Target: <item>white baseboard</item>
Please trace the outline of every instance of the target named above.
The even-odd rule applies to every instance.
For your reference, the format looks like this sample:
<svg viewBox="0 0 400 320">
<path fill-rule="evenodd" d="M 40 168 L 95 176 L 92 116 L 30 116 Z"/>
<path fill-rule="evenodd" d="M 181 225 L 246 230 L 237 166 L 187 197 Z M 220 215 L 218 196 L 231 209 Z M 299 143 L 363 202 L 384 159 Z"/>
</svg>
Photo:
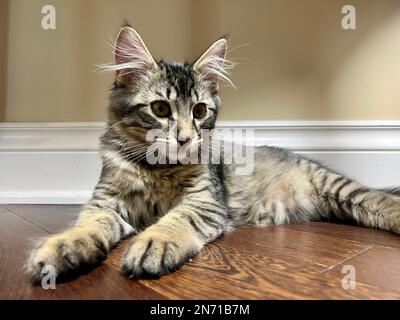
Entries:
<svg viewBox="0 0 400 320">
<path fill-rule="evenodd" d="M 98 138 L 104 129 L 104 123 L 0 123 L 0 203 L 83 203 L 89 198 L 100 173 L 101 163 L 98 153 Z M 254 128 L 256 144 L 267 144 L 291 149 L 323 162 L 332 168 L 348 175 L 367 185 L 376 187 L 400 185 L 400 121 L 243 121 L 239 122 L 218 122 L 218 128 Z"/>
</svg>

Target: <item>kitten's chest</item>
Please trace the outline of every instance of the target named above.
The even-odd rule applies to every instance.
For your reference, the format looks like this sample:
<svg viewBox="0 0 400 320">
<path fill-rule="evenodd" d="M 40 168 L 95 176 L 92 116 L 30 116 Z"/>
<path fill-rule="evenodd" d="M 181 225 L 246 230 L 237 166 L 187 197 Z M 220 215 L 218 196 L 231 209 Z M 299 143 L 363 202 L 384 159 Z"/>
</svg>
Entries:
<svg viewBox="0 0 400 320">
<path fill-rule="evenodd" d="M 159 176 L 145 184 L 143 195 L 144 200 L 150 203 L 153 205 L 157 205 L 162 212 L 167 211 L 178 202 L 181 197 L 184 190 L 184 185 L 179 179 L 168 177 Z"/>
<path fill-rule="evenodd" d="M 138 227 L 138 229 L 142 229 L 155 222 L 164 215 L 180 201 L 184 195 L 186 187 L 192 185 L 195 181 L 197 176 L 201 174 L 200 170 L 195 170 L 188 168 L 187 170 L 163 171 L 138 171 L 130 178 L 131 182 L 132 192 L 128 193 L 125 201 L 128 207 L 129 217 L 130 222 Z"/>
</svg>

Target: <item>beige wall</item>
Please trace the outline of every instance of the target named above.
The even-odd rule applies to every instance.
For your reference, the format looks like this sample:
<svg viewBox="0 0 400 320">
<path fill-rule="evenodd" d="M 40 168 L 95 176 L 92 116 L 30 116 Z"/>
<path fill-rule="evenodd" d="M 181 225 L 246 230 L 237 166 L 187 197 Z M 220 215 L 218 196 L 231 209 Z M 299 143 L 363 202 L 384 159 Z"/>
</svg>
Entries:
<svg viewBox="0 0 400 320">
<path fill-rule="evenodd" d="M 7 89 L 6 86 L 7 64 L 7 48 L 8 38 L 7 40 L 8 32 L 8 4 L 9 4 L 8 0 L 0 1 L 0 121 L 5 118 L 6 94 Z"/>
<path fill-rule="evenodd" d="M 194 59 L 217 37 L 230 31 L 232 48 L 239 47 L 230 52 L 230 57 L 239 63 L 232 78 L 239 90 L 222 87 L 223 105 L 222 120 L 278 119 L 400 119 L 400 2 L 396 0 L 368 1 L 356 0 L 350 1 L 357 9 L 357 30 L 342 30 L 340 9 L 348 1 L 292 0 L 216 0 L 142 0 L 138 1 L 80 0 L 11 0 L 7 11 L 0 7 L 0 24 L 5 22 L 4 12 L 8 12 L 8 28 L 0 28 L 0 62 L 7 62 L 7 77 L 0 78 L 0 120 L 13 121 L 101 121 L 105 119 L 108 90 L 112 82 L 113 76 L 93 72 L 94 66 L 112 59 L 111 50 L 105 42 L 112 40 L 124 18 L 134 24 L 155 56 L 170 59 Z M 57 30 L 42 31 L 40 10 L 43 4 L 54 4 L 57 10 Z M 1 0 L 1 7 L 8 2 Z"/>
<path fill-rule="evenodd" d="M 105 119 L 108 92 L 113 80 L 113 76 L 94 72 L 96 65 L 112 60 L 111 48 L 106 42 L 112 42 L 125 17 L 136 25 L 143 38 L 148 40 L 148 47 L 158 56 L 182 59 L 190 53 L 190 35 L 188 9 L 189 2 L 184 0 L 163 1 L 153 0 L 140 1 L 72 0 L 28 0 L 11 0 L 9 14 L 10 20 L 9 24 L 7 98 L 5 120 L 10 121 L 101 121 Z M 56 30 L 43 30 L 41 26 L 41 7 L 47 3 L 56 6 L 57 18 Z"/>
</svg>

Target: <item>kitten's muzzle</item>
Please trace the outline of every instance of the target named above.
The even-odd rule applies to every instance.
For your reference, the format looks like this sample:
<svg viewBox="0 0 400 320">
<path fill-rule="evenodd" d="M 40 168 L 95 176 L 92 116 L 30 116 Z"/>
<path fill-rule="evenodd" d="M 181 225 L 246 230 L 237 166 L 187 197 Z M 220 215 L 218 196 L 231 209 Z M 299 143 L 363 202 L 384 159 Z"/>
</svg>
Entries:
<svg viewBox="0 0 400 320">
<path fill-rule="evenodd" d="M 181 137 L 178 139 L 177 140 L 178 145 L 181 146 L 185 145 L 187 143 L 191 143 L 189 142 L 193 139 L 191 137 L 187 136 L 183 137 Z"/>
</svg>

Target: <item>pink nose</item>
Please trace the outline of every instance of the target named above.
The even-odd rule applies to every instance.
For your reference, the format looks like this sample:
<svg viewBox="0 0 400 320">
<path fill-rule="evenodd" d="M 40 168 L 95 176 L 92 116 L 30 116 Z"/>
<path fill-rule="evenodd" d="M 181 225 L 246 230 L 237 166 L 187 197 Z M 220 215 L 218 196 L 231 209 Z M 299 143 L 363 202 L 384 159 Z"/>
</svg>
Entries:
<svg viewBox="0 0 400 320">
<path fill-rule="evenodd" d="M 181 146 L 189 142 L 192 139 L 188 136 L 183 136 L 185 137 L 180 137 L 178 141 L 177 141 L 180 146 Z"/>
</svg>

